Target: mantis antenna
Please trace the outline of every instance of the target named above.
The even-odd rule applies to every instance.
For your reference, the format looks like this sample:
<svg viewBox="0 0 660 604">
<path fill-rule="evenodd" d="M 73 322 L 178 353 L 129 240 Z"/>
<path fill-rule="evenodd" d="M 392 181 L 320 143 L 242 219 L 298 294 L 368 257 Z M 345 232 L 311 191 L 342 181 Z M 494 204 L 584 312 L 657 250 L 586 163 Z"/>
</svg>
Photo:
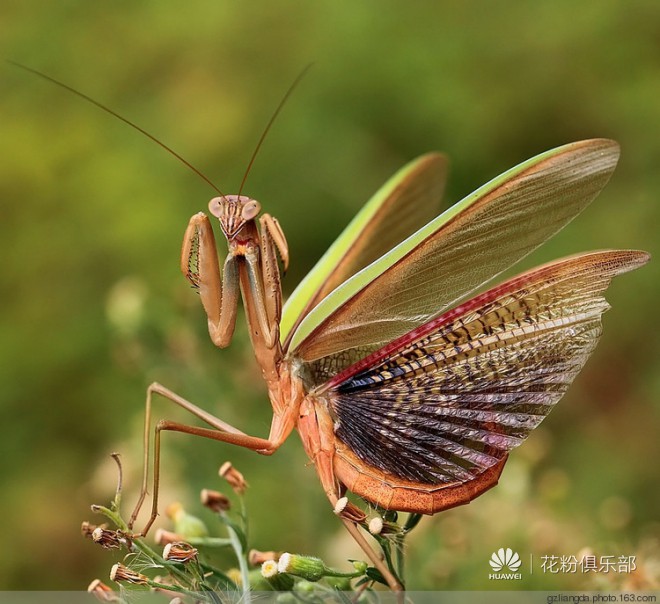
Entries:
<svg viewBox="0 0 660 604">
<path fill-rule="evenodd" d="M 304 67 L 286 92 L 279 104 L 272 115 L 263 132 L 258 142 L 249 162 L 239 188 L 238 195 L 240 196 L 248 176 L 260 149 L 270 129 L 276 118 L 297 86 L 312 66 L 313 62 Z"/>
<path fill-rule="evenodd" d="M 208 184 L 224 198 L 224 193 L 202 172 L 169 146 L 141 127 L 100 102 L 72 87 L 40 71 L 9 59 L 8 63 L 44 79 L 72 93 L 82 99 L 92 104 L 123 122 L 144 135 L 172 155 Z M 267 124 L 258 142 L 249 162 L 240 185 L 238 195 L 240 195 L 256 158 L 268 133 L 276 118 L 295 89 L 311 67 L 313 63 L 309 63 L 299 74 L 286 92 Z"/>
<path fill-rule="evenodd" d="M 42 78 L 70 92 L 88 102 L 94 105 L 125 123 L 150 139 L 168 152 L 213 188 L 217 192 L 224 197 L 223 193 L 210 179 L 173 149 L 139 126 L 96 100 L 66 84 L 48 75 L 37 70 L 14 61 L 8 60 L 10 64 Z"/>
</svg>

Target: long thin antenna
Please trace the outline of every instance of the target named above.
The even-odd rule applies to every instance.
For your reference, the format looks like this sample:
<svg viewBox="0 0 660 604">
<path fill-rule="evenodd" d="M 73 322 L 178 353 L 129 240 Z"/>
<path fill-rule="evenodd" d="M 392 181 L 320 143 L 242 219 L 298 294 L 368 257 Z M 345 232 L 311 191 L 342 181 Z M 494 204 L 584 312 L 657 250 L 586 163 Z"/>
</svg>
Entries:
<svg viewBox="0 0 660 604">
<path fill-rule="evenodd" d="M 217 192 L 224 197 L 224 195 L 214 183 L 198 169 L 167 145 L 145 130 L 131 121 L 106 106 L 83 93 L 62 82 L 37 70 L 14 61 L 8 60 L 7 62 L 17 67 L 42 78 L 68 91 L 108 113 L 143 134 L 172 155 L 213 188 Z"/>
<path fill-rule="evenodd" d="M 311 67 L 312 67 L 313 63 L 306 65 L 290 86 L 271 117 L 260 138 L 253 153 L 242 180 L 238 193 L 240 195 L 259 151 L 273 123 L 294 90 Z"/>
</svg>

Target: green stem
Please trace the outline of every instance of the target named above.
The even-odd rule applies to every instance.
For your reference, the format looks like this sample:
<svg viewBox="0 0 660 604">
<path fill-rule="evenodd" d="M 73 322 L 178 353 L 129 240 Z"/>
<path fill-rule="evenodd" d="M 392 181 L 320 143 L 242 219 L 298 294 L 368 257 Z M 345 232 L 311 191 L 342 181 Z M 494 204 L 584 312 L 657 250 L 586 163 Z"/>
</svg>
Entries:
<svg viewBox="0 0 660 604">
<path fill-rule="evenodd" d="M 251 604 L 250 592 L 249 573 L 246 556 L 240 539 L 237 533 L 229 521 L 226 526 L 231 542 L 231 544 L 235 552 L 239 566 L 241 577 L 243 596 L 243 602 L 246 604 Z M 225 517 L 225 513 L 221 512 L 221 516 Z"/>
<path fill-rule="evenodd" d="M 190 544 L 197 547 L 212 547 L 216 548 L 229 546 L 233 544 L 232 540 L 227 538 L 206 537 L 196 538 L 192 537 L 185 540 Z"/>
</svg>

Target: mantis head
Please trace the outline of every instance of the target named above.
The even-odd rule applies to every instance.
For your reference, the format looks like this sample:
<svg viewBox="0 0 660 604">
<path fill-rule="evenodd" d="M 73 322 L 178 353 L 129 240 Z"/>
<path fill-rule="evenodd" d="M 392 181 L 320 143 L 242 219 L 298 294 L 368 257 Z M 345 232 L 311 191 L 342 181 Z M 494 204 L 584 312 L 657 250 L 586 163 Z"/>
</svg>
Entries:
<svg viewBox="0 0 660 604">
<path fill-rule="evenodd" d="M 215 197 L 209 203 L 209 210 L 212 215 L 218 218 L 223 232 L 229 242 L 241 231 L 246 224 L 254 220 L 261 210 L 260 202 L 243 195 L 225 195 L 227 196 Z"/>
</svg>

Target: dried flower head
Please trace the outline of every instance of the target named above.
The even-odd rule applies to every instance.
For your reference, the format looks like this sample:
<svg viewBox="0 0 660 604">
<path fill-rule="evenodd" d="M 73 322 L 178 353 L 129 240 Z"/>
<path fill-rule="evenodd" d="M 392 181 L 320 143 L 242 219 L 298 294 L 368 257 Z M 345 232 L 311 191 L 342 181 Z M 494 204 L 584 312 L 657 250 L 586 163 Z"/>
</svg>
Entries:
<svg viewBox="0 0 660 604">
<path fill-rule="evenodd" d="M 112 568 L 110 574 L 110 579 L 115 582 L 121 583 L 122 582 L 126 582 L 139 585 L 144 585 L 148 584 L 148 577 L 131 569 L 120 563 L 116 563 Z"/>
<path fill-rule="evenodd" d="M 383 528 L 384 523 L 382 517 L 376 516 L 369 521 L 368 525 L 368 529 L 371 534 L 375 535 L 379 535 Z"/>
<path fill-rule="evenodd" d="M 164 546 L 170 543 L 185 540 L 182 536 L 174 532 L 159 528 L 156 532 L 154 537 L 155 541 L 158 545 Z"/>
<path fill-rule="evenodd" d="M 337 502 L 333 510 L 335 514 L 344 519 L 360 524 L 364 522 L 366 518 L 366 514 L 359 508 L 350 502 L 347 497 L 341 497 Z"/>
<path fill-rule="evenodd" d="M 88 592 L 93 594 L 99 601 L 104 602 L 114 602 L 119 601 L 119 599 L 112 589 L 98 579 L 94 579 L 89 585 L 87 589 Z"/>
<path fill-rule="evenodd" d="M 126 540 L 119 531 L 109 530 L 98 526 L 91 533 L 92 540 L 96 543 L 107 549 L 116 549 L 126 544 Z"/>
<path fill-rule="evenodd" d="M 249 564 L 253 566 L 257 566 L 261 565 L 267 561 L 277 561 L 281 554 L 281 552 L 269 551 L 262 551 L 254 549 L 249 551 L 248 560 Z"/>
<path fill-rule="evenodd" d="M 94 531 L 98 526 L 87 521 L 83 521 L 81 525 L 81 531 L 82 535 L 86 538 L 91 538 Z M 102 528 L 106 528 L 107 525 L 103 524 L 99 526 Z"/>
<path fill-rule="evenodd" d="M 225 495 L 218 491 L 207 489 L 203 489 L 200 494 L 201 503 L 206 507 L 217 513 L 227 511 L 231 508 L 231 502 Z"/>
<path fill-rule="evenodd" d="M 198 553 L 198 550 L 188 543 L 179 541 L 177 542 L 168 543 L 164 548 L 163 553 L 163 558 L 168 561 L 175 562 L 186 563 L 196 558 Z"/>
<path fill-rule="evenodd" d="M 226 480 L 235 492 L 239 495 L 243 495 L 248 485 L 248 484 L 241 473 L 232 466 L 231 462 L 227 461 L 219 468 L 219 475 Z"/>
</svg>

